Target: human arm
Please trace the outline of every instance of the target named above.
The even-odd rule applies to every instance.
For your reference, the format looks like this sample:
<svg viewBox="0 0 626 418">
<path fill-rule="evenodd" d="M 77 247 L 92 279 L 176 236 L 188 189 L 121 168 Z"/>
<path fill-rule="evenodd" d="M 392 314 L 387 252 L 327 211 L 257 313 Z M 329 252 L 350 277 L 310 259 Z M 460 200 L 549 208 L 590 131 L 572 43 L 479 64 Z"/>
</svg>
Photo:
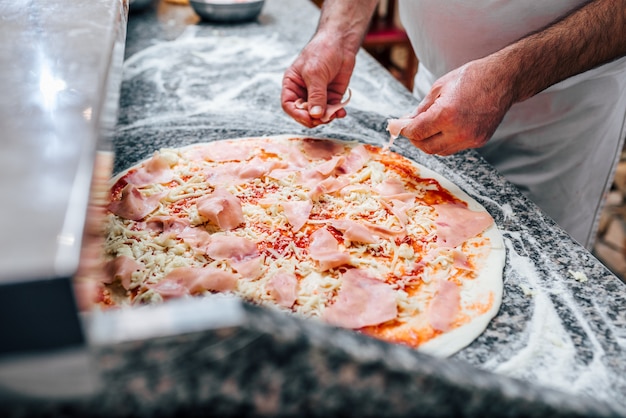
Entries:
<svg viewBox="0 0 626 418">
<path fill-rule="evenodd" d="M 314 127 L 320 125 L 328 104 L 339 103 L 346 92 L 354 67 L 357 54 L 369 25 L 371 17 L 378 0 L 362 0 L 358 1 L 326 0 L 322 7 L 320 20 L 315 34 L 290 67 L 285 72 L 282 85 L 281 104 L 284 111 L 300 123 L 308 127 Z M 334 117 L 344 117 L 347 113 L 341 108 L 335 113 Z M 298 99 L 308 103 L 306 108 L 297 105 Z"/>
<path fill-rule="evenodd" d="M 543 29 L 533 33 L 490 55 L 470 62 L 448 73 L 435 82 L 431 90 L 417 108 L 417 114 L 409 124 L 402 129 L 402 135 L 410 139 L 413 144 L 428 153 L 447 155 L 464 149 L 481 147 L 489 140 L 511 106 L 527 99 L 547 88 L 567 78 L 618 58 L 626 54 L 626 0 L 592 0 Z"/>
</svg>

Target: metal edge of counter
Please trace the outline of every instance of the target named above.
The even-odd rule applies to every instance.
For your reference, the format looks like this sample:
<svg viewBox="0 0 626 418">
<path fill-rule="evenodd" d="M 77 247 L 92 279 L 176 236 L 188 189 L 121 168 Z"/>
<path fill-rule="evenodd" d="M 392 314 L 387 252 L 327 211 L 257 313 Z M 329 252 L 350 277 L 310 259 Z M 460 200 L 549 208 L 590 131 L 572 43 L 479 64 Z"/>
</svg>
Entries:
<svg viewBox="0 0 626 418">
<path fill-rule="evenodd" d="M 66 165 L 59 168 L 59 179 L 71 179 L 67 185 L 68 193 L 56 196 L 57 208 L 65 208 L 64 216 L 55 218 L 61 221 L 57 238 L 45 241 L 51 257 L 41 259 L 31 265 L 18 265 L 12 270 L 10 258 L 3 261 L 9 268 L 3 271 L 0 283 L 0 317 L 12 320 L 0 322 L 0 334 L 8 336 L 0 345 L 0 399 L 58 399 L 82 397 L 93 394 L 98 389 L 98 376 L 78 312 L 73 281 L 79 265 L 95 159 L 99 152 L 111 152 L 111 137 L 117 117 L 128 12 L 128 0 L 108 0 L 78 5 L 51 0 L 21 8 L 17 5 L 0 4 L 0 14 L 13 22 L 6 27 L 13 39 L 27 39 L 34 30 L 42 43 L 36 46 L 26 44 L 23 48 L 5 48 L 7 62 L 30 61 L 34 66 L 27 71 L 29 83 L 14 88 L 15 109 L 25 112 L 9 114 L 5 105 L 2 117 L 16 120 L 10 127 L 35 126 L 27 132 L 33 143 L 45 146 L 47 140 L 56 139 L 60 148 L 69 148 Z M 28 161 L 28 146 L 19 141 L 20 130 L 10 130 L 6 133 L 15 136 L 10 154 Z M 57 89 L 53 105 L 34 103 L 44 95 L 42 81 L 47 76 Z M 18 193 L 25 187 L 10 169 L 3 166 L 4 175 L 14 177 L 10 187 L 3 183 L 3 193 Z M 29 53 L 53 57 L 47 73 Z M 14 74 L 24 68 L 5 66 L 5 71 L 13 72 L 11 80 L 25 78 L 20 74 Z M 32 15 L 45 16 L 42 22 L 33 22 Z M 37 179 L 32 172 L 25 177 Z M 41 171 L 44 176 L 57 174 Z M 30 227 L 36 229 L 38 225 L 35 221 Z M 40 164 L 49 169 L 53 164 Z M 31 160 L 34 172 L 37 164 Z"/>
</svg>

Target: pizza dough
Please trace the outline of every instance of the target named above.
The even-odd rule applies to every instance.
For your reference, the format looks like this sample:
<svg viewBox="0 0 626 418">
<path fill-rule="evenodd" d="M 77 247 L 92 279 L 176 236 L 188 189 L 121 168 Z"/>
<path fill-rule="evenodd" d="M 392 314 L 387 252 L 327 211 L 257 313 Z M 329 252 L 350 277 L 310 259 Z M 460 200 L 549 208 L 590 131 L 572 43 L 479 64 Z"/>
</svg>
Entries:
<svg viewBox="0 0 626 418">
<path fill-rule="evenodd" d="M 157 151 L 152 157 L 118 175 L 111 185 L 106 241 L 108 275 L 98 300 L 101 307 L 161 303 L 173 298 L 206 296 L 217 293 L 230 293 L 256 303 L 356 331 L 386 341 L 404 344 L 438 356 L 449 356 L 478 337 L 498 311 L 501 301 L 505 251 L 500 233 L 484 208 L 454 184 L 431 170 L 386 149 L 354 142 L 284 135 L 268 137 L 232 139 Z"/>
</svg>

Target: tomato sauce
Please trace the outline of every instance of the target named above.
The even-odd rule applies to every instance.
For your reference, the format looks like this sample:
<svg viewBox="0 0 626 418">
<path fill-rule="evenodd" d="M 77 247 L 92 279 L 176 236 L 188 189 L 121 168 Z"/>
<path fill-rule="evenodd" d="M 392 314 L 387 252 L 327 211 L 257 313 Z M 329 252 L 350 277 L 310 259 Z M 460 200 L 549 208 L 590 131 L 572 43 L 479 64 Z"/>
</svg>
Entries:
<svg viewBox="0 0 626 418">
<path fill-rule="evenodd" d="M 128 174 L 122 177 L 111 187 L 110 192 L 110 201 L 113 201 L 118 200 L 121 198 L 122 190 L 126 187 L 128 183 L 126 179 L 128 175 Z"/>
<path fill-rule="evenodd" d="M 447 203 L 464 203 L 442 187 L 436 179 L 430 178 L 414 178 L 413 174 L 417 168 L 410 161 L 399 155 L 392 152 L 381 154 L 379 148 L 367 145 L 366 146 L 369 152 L 379 155 L 379 160 L 387 169 L 395 171 L 412 189 L 420 195 L 419 191 L 426 190 L 425 196 L 418 197 L 424 204 L 429 205 Z"/>
</svg>

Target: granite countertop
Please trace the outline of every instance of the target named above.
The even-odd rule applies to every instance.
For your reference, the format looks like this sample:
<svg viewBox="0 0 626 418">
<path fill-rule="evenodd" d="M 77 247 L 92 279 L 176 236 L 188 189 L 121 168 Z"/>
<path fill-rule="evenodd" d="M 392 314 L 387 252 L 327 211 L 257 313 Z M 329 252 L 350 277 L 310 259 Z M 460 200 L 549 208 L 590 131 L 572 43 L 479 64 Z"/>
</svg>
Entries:
<svg viewBox="0 0 626 418">
<path fill-rule="evenodd" d="M 470 345 L 448 359 L 436 359 L 413 350 L 229 299 L 178 301 L 158 307 L 89 315 L 85 320 L 102 389 L 94 396 L 78 400 L 38 401 L 39 410 L 65 411 L 66 415 L 139 416 L 201 415 L 208 411 L 216 415 L 366 415 L 553 416 L 626 416 L 626 313 L 626 285 L 558 227 L 472 150 L 447 158 L 424 155 L 401 139 L 392 148 L 450 179 L 487 208 L 503 233 L 507 254 L 502 308 L 483 334 Z M 156 0 L 148 9 L 129 15 L 118 125 L 114 136 L 115 172 L 146 158 L 156 149 L 221 139 L 285 133 L 356 140 L 381 146 L 387 142 L 386 119 L 407 113 L 417 105 L 412 95 L 370 56 L 361 51 L 351 83 L 352 97 L 346 118 L 312 130 L 301 127 L 282 112 L 279 101 L 282 73 L 316 29 L 318 10 L 307 0 L 268 0 L 257 22 L 233 25 L 203 24 L 189 7 Z"/>
</svg>

